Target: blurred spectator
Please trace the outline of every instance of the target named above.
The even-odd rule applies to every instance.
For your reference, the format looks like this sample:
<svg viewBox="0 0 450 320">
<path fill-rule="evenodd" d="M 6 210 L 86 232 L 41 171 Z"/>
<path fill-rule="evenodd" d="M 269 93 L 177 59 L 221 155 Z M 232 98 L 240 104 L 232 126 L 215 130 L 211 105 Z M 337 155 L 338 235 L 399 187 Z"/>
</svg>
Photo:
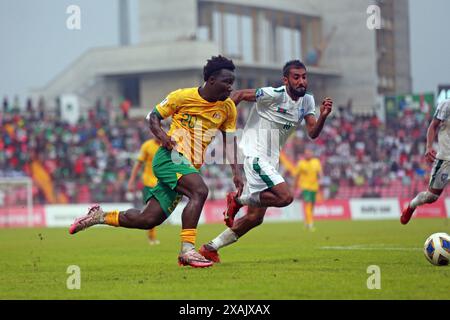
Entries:
<svg viewBox="0 0 450 320">
<path fill-rule="evenodd" d="M 9 110 L 9 102 L 7 97 L 5 96 L 3 100 L 3 113 L 7 113 Z"/>
<path fill-rule="evenodd" d="M 38 103 L 38 107 L 39 119 L 42 120 L 44 119 L 45 111 L 45 102 L 43 97 L 40 97 Z M 58 104 L 59 106 L 59 103 Z"/>
<path fill-rule="evenodd" d="M 131 102 L 127 99 L 124 99 L 124 100 L 121 104 L 122 115 L 124 119 L 128 119 L 129 115 L 129 110 L 131 106 Z"/>
</svg>

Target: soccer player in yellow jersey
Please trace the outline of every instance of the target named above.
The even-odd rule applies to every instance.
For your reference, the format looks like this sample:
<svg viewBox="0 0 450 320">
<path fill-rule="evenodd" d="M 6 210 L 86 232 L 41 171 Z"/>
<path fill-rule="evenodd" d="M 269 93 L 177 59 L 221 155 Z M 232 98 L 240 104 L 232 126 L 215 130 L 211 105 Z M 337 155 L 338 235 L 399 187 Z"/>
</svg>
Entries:
<svg viewBox="0 0 450 320">
<path fill-rule="evenodd" d="M 304 159 L 299 160 L 295 170 L 296 186 L 301 189 L 304 203 L 305 201 L 305 224 L 307 229 L 314 232 L 313 219 L 313 212 L 316 199 L 317 192 L 319 191 L 319 182 L 321 178 L 322 174 L 322 169 L 320 161 L 318 158 L 314 157 L 313 151 L 309 149 L 306 149 Z"/>
<path fill-rule="evenodd" d="M 135 181 L 138 174 L 142 167 L 145 167 L 142 176 L 142 181 L 144 185 L 142 192 L 143 196 L 143 200 L 147 199 L 148 192 L 151 192 L 151 188 L 155 187 L 157 183 L 157 179 L 153 172 L 152 166 L 152 162 L 155 155 L 160 146 L 156 139 L 149 139 L 143 143 L 140 149 L 139 155 L 133 167 L 128 183 L 128 191 L 134 193 L 135 189 Z M 149 229 L 147 234 L 150 245 L 155 245 L 160 243 L 156 236 L 156 228 Z"/>
<path fill-rule="evenodd" d="M 232 144 L 225 142 L 227 156 L 232 168 L 234 185 L 238 188 L 238 193 L 242 192 L 243 184 L 237 162 L 235 133 L 237 114 L 235 103 L 229 98 L 235 78 L 234 71 L 235 67 L 232 61 L 222 56 L 210 58 L 203 69 L 204 83 L 201 87 L 176 90 L 168 95 L 147 117 L 151 132 L 162 143 L 153 160 L 153 170 L 159 181 L 144 200 L 148 203 L 143 210 L 131 209 L 121 212 L 117 211 L 105 212 L 97 205 L 90 208 L 87 215 L 76 220 L 68 231 L 73 234 L 96 224 L 105 224 L 127 228 L 150 229 L 164 222 L 176 207 L 184 194 L 189 200 L 182 214 L 181 248 L 178 258 L 178 264 L 196 267 L 209 267 L 214 263 L 205 258 L 195 250 L 195 245 L 198 221 L 209 191 L 198 170 L 203 163 L 205 150 L 219 129 L 225 139 L 234 139 Z M 171 127 L 167 134 L 161 127 L 161 120 L 172 117 Z"/>
</svg>

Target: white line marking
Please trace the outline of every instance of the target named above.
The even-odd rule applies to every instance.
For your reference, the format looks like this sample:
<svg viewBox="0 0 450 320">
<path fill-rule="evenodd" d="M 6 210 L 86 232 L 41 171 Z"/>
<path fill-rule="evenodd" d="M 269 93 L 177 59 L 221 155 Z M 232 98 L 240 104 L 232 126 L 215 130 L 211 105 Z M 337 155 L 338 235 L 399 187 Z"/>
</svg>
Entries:
<svg viewBox="0 0 450 320">
<path fill-rule="evenodd" d="M 419 251 L 423 249 L 419 248 L 412 248 L 396 247 L 392 247 L 381 245 L 376 245 L 372 246 L 366 245 L 353 245 L 351 246 L 324 246 L 319 248 L 319 249 L 328 250 L 362 250 L 366 251 L 370 250 L 391 251 Z"/>
</svg>

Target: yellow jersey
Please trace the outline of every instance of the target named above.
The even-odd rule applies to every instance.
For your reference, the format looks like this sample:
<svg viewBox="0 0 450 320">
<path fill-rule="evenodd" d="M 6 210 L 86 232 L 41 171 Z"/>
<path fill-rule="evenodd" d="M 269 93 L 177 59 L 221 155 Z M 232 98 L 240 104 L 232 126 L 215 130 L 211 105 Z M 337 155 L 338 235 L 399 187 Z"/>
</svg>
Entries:
<svg viewBox="0 0 450 320">
<path fill-rule="evenodd" d="M 310 160 L 303 159 L 298 162 L 295 172 L 295 176 L 297 177 L 297 186 L 303 190 L 312 191 L 318 192 L 319 188 L 319 179 L 322 168 L 319 159 L 315 158 L 311 158 Z"/>
<path fill-rule="evenodd" d="M 157 141 L 153 139 L 150 139 L 142 144 L 139 155 L 137 160 L 143 163 L 144 167 L 144 171 L 142 175 L 142 180 L 144 185 L 148 187 L 154 187 L 157 183 L 157 179 L 153 173 L 152 164 L 153 159 L 160 145 L 159 145 Z"/>
<path fill-rule="evenodd" d="M 173 138 L 177 145 L 176 150 L 181 153 L 198 169 L 202 166 L 206 149 L 216 134 L 218 129 L 225 132 L 234 132 L 236 129 L 237 111 L 234 102 L 229 98 L 223 101 L 209 102 L 202 98 L 198 91 L 198 87 L 193 88 L 181 89 L 172 92 L 160 103 L 156 106 L 156 110 L 164 120 L 172 115 L 172 121 L 168 135 Z"/>
</svg>

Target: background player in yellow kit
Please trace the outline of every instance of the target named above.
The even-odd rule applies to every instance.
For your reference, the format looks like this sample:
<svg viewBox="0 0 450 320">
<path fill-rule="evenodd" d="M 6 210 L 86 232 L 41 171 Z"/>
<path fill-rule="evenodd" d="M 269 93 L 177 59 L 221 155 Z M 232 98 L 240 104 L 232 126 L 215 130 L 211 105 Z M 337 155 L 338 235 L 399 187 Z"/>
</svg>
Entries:
<svg viewBox="0 0 450 320">
<path fill-rule="evenodd" d="M 319 190 L 319 184 L 322 174 L 322 167 L 319 159 L 315 157 L 312 150 L 306 148 L 304 159 L 299 160 L 295 169 L 296 187 L 301 189 L 303 200 L 305 203 L 305 225 L 307 229 L 314 231 L 313 218 L 313 212 L 317 194 Z"/>
<path fill-rule="evenodd" d="M 133 167 L 128 183 L 128 191 L 134 193 L 135 191 L 135 186 L 136 178 L 142 167 L 144 167 L 144 170 L 142 174 L 142 181 L 144 185 L 142 192 L 142 197 L 145 206 L 145 199 L 147 199 L 151 188 L 155 187 L 157 183 L 157 179 L 153 172 L 152 166 L 152 162 L 155 155 L 160 146 L 156 139 L 149 139 L 143 143 L 140 149 L 139 155 Z M 153 229 L 148 230 L 148 240 L 150 245 L 158 244 L 160 243 L 156 236 L 156 228 L 151 228 Z"/>
<path fill-rule="evenodd" d="M 233 181 L 240 193 L 242 191 L 243 183 L 237 164 L 237 156 L 233 151 L 237 149 L 235 137 L 237 111 L 234 102 L 229 98 L 235 78 L 234 71 L 235 67 L 232 61 L 222 56 L 210 58 L 203 70 L 204 82 L 202 86 L 173 91 L 148 114 L 149 128 L 161 144 L 153 160 L 153 171 L 158 180 L 157 185 L 150 190 L 144 210 L 130 209 L 121 212 L 117 210 L 104 212 L 99 205 L 92 206 L 86 215 L 75 220 L 69 230 L 72 235 L 98 223 L 119 227 L 142 229 L 150 229 L 164 222 L 177 206 L 184 194 L 189 200 L 182 214 L 181 248 L 178 258 L 178 264 L 196 267 L 209 267 L 214 263 L 205 258 L 195 250 L 198 221 L 208 194 L 208 188 L 200 175 L 198 170 L 203 164 L 206 149 L 219 129 L 225 138 L 232 138 L 233 144 L 225 143 L 227 156 L 233 173 Z M 170 130 L 167 134 L 161 127 L 161 120 L 172 117 Z"/>
</svg>

